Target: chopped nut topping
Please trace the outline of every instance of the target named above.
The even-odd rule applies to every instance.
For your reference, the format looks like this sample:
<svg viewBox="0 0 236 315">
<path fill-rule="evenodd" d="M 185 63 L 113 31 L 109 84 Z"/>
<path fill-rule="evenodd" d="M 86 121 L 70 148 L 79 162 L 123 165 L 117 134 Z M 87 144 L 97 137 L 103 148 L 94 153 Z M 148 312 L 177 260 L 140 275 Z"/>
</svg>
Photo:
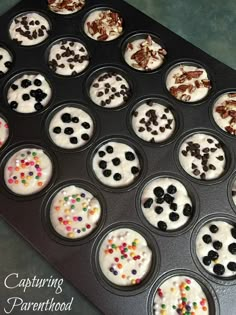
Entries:
<svg viewBox="0 0 236 315">
<path fill-rule="evenodd" d="M 84 5 L 85 4 L 85 0 L 48 0 L 48 3 L 51 9 L 55 12 L 63 11 L 64 10 L 71 11 L 71 12 L 80 10 Z"/>
<path fill-rule="evenodd" d="M 233 135 L 236 135 L 236 100 L 230 99 L 226 99 L 228 100 L 223 101 L 220 105 L 215 108 L 215 111 L 220 115 L 222 119 L 225 119 L 229 117 L 231 118 L 229 121 L 229 125 L 225 127 L 225 130 L 229 133 Z M 236 93 L 229 93 L 226 95 L 230 98 L 236 97 Z"/>
</svg>

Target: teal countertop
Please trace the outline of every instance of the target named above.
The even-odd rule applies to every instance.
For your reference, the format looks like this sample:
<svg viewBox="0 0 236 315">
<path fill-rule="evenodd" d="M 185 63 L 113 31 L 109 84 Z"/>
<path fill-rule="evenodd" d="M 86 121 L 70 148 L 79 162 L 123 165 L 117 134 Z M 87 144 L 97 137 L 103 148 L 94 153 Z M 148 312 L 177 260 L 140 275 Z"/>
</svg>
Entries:
<svg viewBox="0 0 236 315">
<path fill-rule="evenodd" d="M 229 66 L 236 69 L 236 60 L 235 56 L 236 44 L 236 4 L 235 0 L 228 0 L 223 2 L 220 0 L 209 1 L 203 0 L 180 0 L 176 1 L 166 0 L 127 0 L 127 1 L 176 33 Z M 4 314 L 2 309 L 7 306 L 7 299 L 13 296 L 20 297 L 26 301 L 43 301 L 53 297 L 59 302 L 70 301 L 74 296 L 72 311 L 67 313 L 71 315 L 98 315 L 100 313 L 70 285 L 65 280 L 63 284 L 63 293 L 56 296 L 52 288 L 45 288 L 41 289 L 31 288 L 24 293 L 22 288 L 8 289 L 4 286 L 4 280 L 10 273 L 19 273 L 19 279 L 26 278 L 31 278 L 36 275 L 39 278 L 61 278 L 39 254 L 2 220 L 0 221 L 0 314 Z M 0 5 L 0 12 L 3 13 L 14 4 L 18 2 L 17 0 L 1 0 Z M 48 314 L 58 314 L 63 312 L 48 312 Z M 19 314 L 17 311 L 10 314 Z M 34 312 L 35 315 L 41 312 Z"/>
</svg>

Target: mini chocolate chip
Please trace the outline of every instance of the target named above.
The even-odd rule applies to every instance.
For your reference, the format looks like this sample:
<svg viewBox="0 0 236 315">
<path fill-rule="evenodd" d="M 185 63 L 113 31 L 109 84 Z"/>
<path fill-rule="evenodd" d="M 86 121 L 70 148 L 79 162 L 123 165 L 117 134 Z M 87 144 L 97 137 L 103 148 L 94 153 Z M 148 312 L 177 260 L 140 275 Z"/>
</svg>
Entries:
<svg viewBox="0 0 236 315">
<path fill-rule="evenodd" d="M 103 151 L 99 151 L 98 153 L 99 157 L 104 157 L 106 153 Z"/>
<path fill-rule="evenodd" d="M 210 164 L 209 167 L 209 169 L 214 170 L 216 170 L 216 167 L 212 164 Z"/>
<path fill-rule="evenodd" d="M 202 238 L 202 239 L 204 242 L 204 243 L 208 244 L 212 242 L 212 239 L 210 235 L 209 234 L 205 234 Z"/>
<path fill-rule="evenodd" d="M 159 129 L 162 133 L 165 132 L 165 127 L 160 127 Z"/>
<path fill-rule="evenodd" d="M 158 228 L 162 231 L 166 231 L 167 229 L 167 224 L 163 221 L 159 221 L 157 224 Z"/>
<path fill-rule="evenodd" d="M 8 69 L 11 68 L 12 64 L 12 62 L 8 61 L 4 63 L 4 64 Z"/>
<path fill-rule="evenodd" d="M 219 250 L 221 249 L 223 244 L 221 243 L 223 242 L 218 241 L 214 241 L 213 244 L 214 249 Z"/>
<path fill-rule="evenodd" d="M 65 123 L 70 123 L 71 121 L 71 115 L 69 113 L 65 113 L 61 116 L 61 120 Z"/>
<path fill-rule="evenodd" d="M 196 168 L 193 172 L 194 175 L 196 176 L 200 175 L 200 171 L 197 169 Z"/>
<path fill-rule="evenodd" d="M 163 208 L 159 206 L 157 206 L 156 208 L 155 206 L 155 211 L 157 214 L 161 214 L 163 212 Z"/>
<path fill-rule="evenodd" d="M 85 133 L 86 134 L 82 134 L 81 139 L 85 140 L 83 141 L 88 141 L 89 139 L 89 135 Z"/>
<path fill-rule="evenodd" d="M 90 128 L 90 124 L 87 122 L 83 122 L 82 125 L 85 129 L 89 129 Z"/>
<path fill-rule="evenodd" d="M 54 133 L 56 134 L 60 134 L 61 132 L 61 128 L 59 127 L 55 127 L 53 130 Z"/>
<path fill-rule="evenodd" d="M 171 212 L 169 215 L 169 219 L 174 222 L 179 220 L 179 214 L 175 212 Z"/>
<path fill-rule="evenodd" d="M 134 166 L 131 168 L 131 171 L 134 176 L 135 175 L 139 173 L 139 168 Z"/>
<path fill-rule="evenodd" d="M 120 181 L 122 177 L 121 174 L 117 173 L 115 174 L 114 174 L 113 178 L 115 179 L 113 180 Z"/>
<path fill-rule="evenodd" d="M 108 170 L 104 170 L 103 173 L 104 177 L 110 177 L 112 172 L 110 171 L 112 170 L 106 169 Z"/>
<path fill-rule="evenodd" d="M 223 161 L 224 159 L 224 157 L 222 156 L 217 156 L 219 157 L 215 157 L 220 161 Z"/>
<path fill-rule="evenodd" d="M 37 86 L 41 86 L 42 85 L 42 81 L 38 79 L 35 79 L 34 81 L 34 85 Z"/>
<path fill-rule="evenodd" d="M 156 200 L 157 205 L 158 204 L 160 204 L 164 203 L 164 198 L 158 197 Z"/>
<path fill-rule="evenodd" d="M 79 122 L 79 118 L 77 117 L 73 117 L 72 120 L 73 123 L 78 123 Z M 82 123 L 82 125 L 83 125 L 83 124 Z"/>
<path fill-rule="evenodd" d="M 35 110 L 39 111 L 43 109 L 43 105 L 39 102 L 37 104 L 36 102 L 34 106 Z"/>
<path fill-rule="evenodd" d="M 213 268 L 214 273 L 217 275 L 222 276 L 225 272 L 225 267 L 221 264 L 215 264 Z"/>
<path fill-rule="evenodd" d="M 135 160 L 135 156 L 132 152 L 128 151 L 129 152 L 125 152 L 125 156 L 126 160 L 131 161 Z"/>
<path fill-rule="evenodd" d="M 188 154 L 187 151 L 183 150 L 181 152 L 183 156 L 184 154 L 185 158 Z"/>
<path fill-rule="evenodd" d="M 216 225 L 212 224 L 209 228 L 210 232 L 214 234 L 218 232 L 219 229 L 218 228 Z"/>
<path fill-rule="evenodd" d="M 22 79 L 21 86 L 23 88 L 27 88 L 32 84 L 30 80 L 26 79 L 24 79 L 23 81 Z"/>
<path fill-rule="evenodd" d="M 106 169 L 107 165 L 107 162 L 103 160 L 98 163 L 100 164 L 98 164 L 101 169 Z"/>
<path fill-rule="evenodd" d="M 204 173 L 203 172 L 200 176 L 201 179 L 204 180 L 206 179 L 206 174 Z"/>
<path fill-rule="evenodd" d="M 236 254 L 236 243 L 231 243 L 228 247 L 229 252 L 234 255 Z"/>
<path fill-rule="evenodd" d="M 217 151 L 217 149 L 216 148 L 212 148 L 209 150 L 213 153 Z"/>
<path fill-rule="evenodd" d="M 231 230 L 231 234 L 234 239 L 236 239 L 236 227 L 233 227 Z"/>
<path fill-rule="evenodd" d="M 204 256 L 202 260 L 204 265 L 209 266 L 211 263 L 211 259 L 207 256 L 205 256 L 205 258 Z"/>
<path fill-rule="evenodd" d="M 211 139 L 209 138 L 208 137 L 207 142 L 211 144 L 211 143 L 215 142 Z"/>
<path fill-rule="evenodd" d="M 118 166 L 120 163 L 121 162 L 119 158 L 116 158 L 112 159 L 112 161 L 113 165 Z"/>
<path fill-rule="evenodd" d="M 236 263 L 234 262 L 229 262 L 227 266 L 227 267 L 230 271 L 234 271 L 235 273 L 236 269 Z"/>
<path fill-rule="evenodd" d="M 210 250 L 208 253 L 208 257 L 212 260 L 214 261 L 218 259 L 219 257 L 218 253 L 216 251 Z"/>
<path fill-rule="evenodd" d="M 153 199 L 152 198 L 148 198 L 144 203 L 144 205 L 143 203 L 144 208 L 150 208 L 153 203 Z"/>
<path fill-rule="evenodd" d="M 74 129 L 70 127 L 68 127 L 64 129 L 64 133 L 67 135 L 70 135 L 74 133 Z"/>
<path fill-rule="evenodd" d="M 97 93 L 97 97 L 101 97 L 105 94 L 101 91 L 100 91 Z"/>
<path fill-rule="evenodd" d="M 170 208 L 171 210 L 176 211 L 177 209 L 177 204 L 175 203 L 171 203 Z"/>
<path fill-rule="evenodd" d="M 174 185 L 170 185 L 167 189 L 167 192 L 170 194 L 175 194 L 177 191 L 176 187 Z"/>
<path fill-rule="evenodd" d="M 11 87 L 13 90 L 17 90 L 18 88 L 19 87 L 15 84 L 12 84 Z"/>
<path fill-rule="evenodd" d="M 10 104 L 11 109 L 16 109 L 18 107 L 18 103 L 16 101 L 12 101 Z"/>
<path fill-rule="evenodd" d="M 164 191 L 162 187 L 158 187 L 154 188 L 153 192 L 156 197 L 162 197 L 164 195 Z"/>
<path fill-rule="evenodd" d="M 172 203 L 174 199 L 171 195 L 167 194 L 164 195 L 164 200 L 169 204 L 171 204 Z"/>
<path fill-rule="evenodd" d="M 95 83 L 92 85 L 94 88 L 98 88 L 99 87 L 99 83 Z"/>
<path fill-rule="evenodd" d="M 183 212 L 184 216 L 187 216 L 188 217 L 192 215 L 192 206 L 190 204 L 186 203 L 184 207 Z"/>
<path fill-rule="evenodd" d="M 113 152 L 114 151 L 112 146 L 107 146 L 106 149 L 107 153 L 112 154 Z"/>
</svg>

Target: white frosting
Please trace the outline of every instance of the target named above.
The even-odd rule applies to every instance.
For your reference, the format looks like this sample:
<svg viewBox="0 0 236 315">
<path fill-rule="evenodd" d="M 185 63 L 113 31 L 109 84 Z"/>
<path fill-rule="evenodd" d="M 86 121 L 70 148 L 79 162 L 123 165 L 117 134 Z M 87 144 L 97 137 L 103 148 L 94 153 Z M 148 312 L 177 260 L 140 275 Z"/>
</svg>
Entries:
<svg viewBox="0 0 236 315">
<path fill-rule="evenodd" d="M 153 308 L 154 315 L 175 315 L 180 314 L 209 315 L 209 310 L 208 301 L 204 292 L 204 291 L 197 281 L 187 276 L 173 276 L 162 283 L 157 292 L 155 296 Z M 182 300 L 183 296 L 187 298 L 186 305 L 182 305 Z M 182 308 L 182 312 L 178 314 L 179 304 Z M 195 308 L 193 303 L 197 303 Z"/>
<path fill-rule="evenodd" d="M 228 92 L 223 94 L 218 98 L 213 107 L 213 117 L 218 126 L 225 131 L 231 134 L 236 135 L 236 91 L 231 91 L 233 92 Z"/>
<path fill-rule="evenodd" d="M 119 37 L 122 33 L 123 29 L 122 25 L 123 21 L 121 17 L 119 17 L 118 13 L 114 12 L 110 10 L 95 10 L 89 14 L 84 24 L 84 30 L 87 35 L 91 38 L 95 40 L 110 41 L 115 39 Z M 98 31 L 94 32 L 94 31 L 91 27 L 94 23 L 96 24 L 96 28 Z M 117 19 L 112 18 L 112 15 L 116 15 Z M 105 38 L 104 34 L 106 34 Z"/>
<path fill-rule="evenodd" d="M 185 102 L 195 102 L 203 99 L 208 94 L 210 87 L 205 87 L 202 80 L 209 80 L 208 75 L 205 69 L 198 67 L 194 66 L 190 66 L 182 64 L 175 67 L 170 71 L 167 77 L 166 84 L 167 89 L 169 90 L 174 97 Z M 203 73 L 199 77 L 195 78 L 186 77 L 184 81 L 185 73 L 192 71 L 199 71 Z M 174 93 L 170 88 L 175 89 L 183 85 L 190 86 L 187 90 L 183 91 L 178 91 L 175 96 Z M 180 75 L 181 77 L 180 82 L 177 82 Z M 195 82 L 198 81 L 198 83 Z"/>
<path fill-rule="evenodd" d="M 101 207 L 99 202 L 91 193 L 84 189 L 73 185 L 66 187 L 59 191 L 53 199 L 50 208 L 50 218 L 52 225 L 56 232 L 64 237 L 69 238 L 81 238 L 88 235 L 96 228 L 101 215 Z"/>
<path fill-rule="evenodd" d="M 51 98 L 52 93 L 49 84 L 44 76 L 40 74 L 24 74 L 14 81 L 9 88 L 7 95 L 8 103 L 12 109 L 18 112 L 23 113 L 32 113 L 45 107 L 49 102 Z M 31 96 L 32 91 L 37 91 L 35 90 L 41 89 L 42 92 L 46 94 L 44 98 L 39 103 L 35 97 Z M 28 87 L 24 88 L 21 85 L 23 80 L 28 80 L 32 83 Z M 41 85 L 39 86 L 35 85 L 35 80 L 41 80 Z M 30 97 L 29 100 L 23 100 L 23 95 L 26 94 Z M 34 105 L 38 103 L 42 105 L 40 109 L 36 109 Z M 17 103 L 17 107 L 16 108 L 11 105 Z M 12 88 L 17 85 L 16 89 Z"/>
<path fill-rule="evenodd" d="M 181 165 L 186 172 L 190 175 L 196 178 L 203 179 L 200 175 L 204 174 L 206 180 L 210 180 L 215 179 L 221 176 L 225 169 L 226 160 L 224 152 L 218 140 L 211 136 L 206 134 L 202 134 L 198 133 L 200 134 L 195 134 L 186 139 L 182 144 L 180 148 L 179 155 L 179 160 Z M 199 147 L 201 157 L 199 158 L 191 155 L 191 151 L 186 151 L 189 146 L 188 142 L 192 142 L 201 146 Z M 204 170 L 202 163 L 204 154 L 209 154 L 209 157 L 207 161 L 206 167 L 207 171 Z M 210 149 L 208 153 L 205 153 L 203 150 L 208 148 Z M 211 153 L 211 149 L 216 151 Z M 217 148 L 216 145 L 218 145 L 221 147 Z M 207 142 L 212 140 L 212 143 Z M 183 155 L 184 152 L 187 156 Z"/>
<path fill-rule="evenodd" d="M 48 0 L 49 5 L 49 9 L 55 13 L 59 14 L 64 15 L 72 14 L 79 11 L 83 8 L 85 4 L 85 0 L 72 0 L 68 1 L 62 0 Z"/>
<path fill-rule="evenodd" d="M 3 147 L 3 146 L 6 142 L 9 136 L 9 128 L 7 123 L 1 116 L 0 119 L 0 148 Z"/>
<path fill-rule="evenodd" d="M 58 43 L 53 45 L 50 50 L 49 57 L 49 65 L 52 70 L 56 73 L 64 76 L 68 76 L 77 74 L 83 71 L 87 67 L 89 63 L 89 59 L 88 52 L 83 44 L 79 42 L 70 40 L 63 40 Z"/>
<path fill-rule="evenodd" d="M 135 40 L 127 45 L 124 55 L 124 58 L 127 64 L 133 68 L 134 68 L 140 71 L 148 71 L 153 70 L 158 68 L 163 64 L 164 60 L 164 56 L 166 52 L 158 43 L 151 39 L 149 35 L 149 40 L 145 38 Z M 135 60 L 136 53 L 143 51 L 143 53 L 147 53 L 147 56 L 146 61 L 143 66 L 139 64 L 140 63 Z M 143 57 L 139 59 L 143 60 Z"/>
<path fill-rule="evenodd" d="M 49 131 L 50 137 L 55 144 L 60 147 L 68 149 L 72 149 L 84 146 L 90 139 L 93 134 L 94 129 L 93 122 L 90 116 L 83 110 L 76 107 L 70 106 L 65 107 L 55 114 L 50 123 L 49 127 Z M 64 114 L 70 114 L 70 122 L 63 122 L 62 118 Z M 67 135 L 67 129 L 72 127 L 72 130 Z M 85 136 L 83 135 L 89 136 L 88 140 L 81 138 Z M 72 121 L 76 118 L 76 122 Z M 75 137 L 76 139 L 70 139 Z M 77 139 L 77 143 L 73 143 L 75 142 Z"/>
<path fill-rule="evenodd" d="M 1 47 L 0 48 L 0 75 L 8 72 L 10 67 L 11 67 L 12 63 L 12 56 L 10 54 L 5 48 Z"/>
<path fill-rule="evenodd" d="M 162 105 L 154 102 L 145 102 L 138 107 L 134 112 L 132 116 L 132 126 L 135 133 L 139 137 L 145 141 L 150 142 L 154 142 L 158 143 L 166 140 L 172 135 L 175 129 L 175 121 L 174 117 L 172 113 L 169 109 Z"/>
<path fill-rule="evenodd" d="M 115 108 L 120 106 L 124 104 L 128 99 L 130 94 L 129 89 L 129 85 L 125 78 L 118 73 L 110 72 L 104 72 L 97 77 L 92 83 L 90 87 L 90 97 L 94 103 L 100 106 L 108 108 Z"/>
<path fill-rule="evenodd" d="M 41 15 L 35 12 L 30 12 L 32 13 L 26 13 L 19 16 L 15 17 L 10 26 L 9 30 L 11 39 L 16 40 L 20 45 L 25 46 L 32 46 L 40 43 L 44 41 L 48 36 L 48 34 L 50 29 L 49 22 Z M 25 35 L 26 32 L 30 32 L 28 33 Z M 23 20 L 23 25 L 22 23 Z"/>
<path fill-rule="evenodd" d="M 141 205 L 143 213 L 148 222 L 157 228 L 158 228 L 158 222 L 162 221 L 166 223 L 167 227 L 167 230 L 174 230 L 180 228 L 185 225 L 192 216 L 193 215 L 184 216 L 184 208 L 186 204 L 192 207 L 192 203 L 189 197 L 186 189 L 182 183 L 172 178 L 162 178 L 162 177 L 153 180 L 147 184 L 143 191 L 141 198 Z M 161 201 L 159 203 L 157 197 L 154 193 L 154 189 L 158 187 L 162 187 L 164 193 L 161 197 Z M 167 194 L 174 198 L 172 202 L 168 204 L 165 200 L 162 204 L 164 194 Z M 178 190 L 174 193 L 168 193 L 167 188 L 172 185 Z M 179 216 L 178 220 L 174 221 L 169 218 L 171 213 Z M 145 206 L 145 201 L 153 199 L 150 207 Z M 160 214 L 155 211 L 155 207 L 161 207 L 162 209 Z M 176 211 L 170 208 L 173 203 L 177 205 Z"/>
<path fill-rule="evenodd" d="M 148 246 L 146 240 L 137 232 L 131 229 L 125 228 L 120 228 L 109 233 L 102 242 L 99 252 L 99 263 L 102 271 L 106 278 L 113 283 L 120 286 L 124 286 L 137 285 L 148 273 L 150 269 L 152 261 L 152 252 Z"/>
<path fill-rule="evenodd" d="M 211 274 L 216 275 L 216 274 L 213 269 L 216 264 L 220 264 L 224 266 L 225 272 L 221 275 L 217 275 L 223 277 L 230 277 L 236 275 L 236 270 L 234 271 L 231 270 L 226 266 L 231 262 L 235 263 L 236 268 L 236 254 L 232 254 L 228 249 L 229 245 L 234 243 L 236 248 L 236 239 L 232 236 L 231 232 L 232 228 L 236 228 L 233 225 L 223 221 L 216 221 L 218 220 L 208 223 L 202 227 L 197 236 L 196 241 L 196 253 L 199 260 L 203 267 Z M 215 251 L 219 256 L 217 260 L 212 260 L 209 266 L 208 266 L 203 263 L 203 257 L 208 256 L 209 251 Z M 218 250 L 214 248 L 213 244 L 216 240 L 222 243 L 222 247 Z M 203 240 L 203 235 L 209 235 L 211 238 L 211 242 L 207 244 Z M 213 225 L 217 226 L 219 230 L 215 233 L 212 233 L 209 228 Z M 236 236 L 236 231 L 235 234 Z"/>
<path fill-rule="evenodd" d="M 18 151 L 11 156 L 5 165 L 4 174 L 5 183 L 10 190 L 16 194 L 23 195 L 29 195 L 34 194 L 40 191 L 46 187 L 50 180 L 52 176 L 52 162 L 44 151 L 39 149 L 33 148 L 26 148 Z"/>
<path fill-rule="evenodd" d="M 140 164 L 139 159 L 137 155 L 133 149 L 129 146 L 123 143 L 111 141 L 112 142 L 108 142 L 99 148 L 93 159 L 93 169 L 99 181 L 106 185 L 110 187 L 124 187 L 129 185 L 133 183 L 133 182 L 140 173 Z M 127 151 L 131 153 L 133 158 L 132 160 L 127 160 L 126 155 Z M 119 159 L 119 165 L 115 166 L 113 160 L 115 159 Z M 112 146 L 113 152 L 109 154 L 106 149 Z M 99 165 L 101 162 L 106 164 L 105 168 L 101 168 Z M 109 171 L 110 175 L 106 177 L 104 176 L 104 172 L 106 172 Z M 98 153 L 103 152 L 106 154 L 101 158 Z M 120 180 L 114 180 L 118 173 Z M 132 172 L 133 168 L 137 170 L 134 175 Z"/>
</svg>

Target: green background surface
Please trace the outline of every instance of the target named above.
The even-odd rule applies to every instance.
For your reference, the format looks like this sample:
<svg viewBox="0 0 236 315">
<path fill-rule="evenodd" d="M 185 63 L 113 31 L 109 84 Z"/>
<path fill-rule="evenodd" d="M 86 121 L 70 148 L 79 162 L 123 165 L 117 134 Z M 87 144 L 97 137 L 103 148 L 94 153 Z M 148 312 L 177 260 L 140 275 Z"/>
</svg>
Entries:
<svg viewBox="0 0 236 315">
<path fill-rule="evenodd" d="M 204 0 L 180 0 L 176 1 L 170 0 L 127 0 L 127 2 L 133 5 L 173 31 L 216 58 L 235 69 L 236 69 L 236 56 L 235 52 L 236 46 L 236 0 L 228 0 L 223 2 L 219 0 L 208 1 Z M 97 310 L 70 285 L 64 281 L 62 294 L 56 296 L 51 288 L 47 289 L 31 289 L 23 293 L 21 289 L 9 290 L 5 288 L 3 283 L 6 276 L 11 273 L 19 273 L 19 278 L 32 278 L 35 274 L 39 278 L 48 278 L 52 275 L 55 278 L 61 278 L 46 261 L 11 229 L 2 219 L 0 225 L 0 314 L 3 314 L 3 308 L 6 304 L 7 299 L 12 296 L 18 296 L 22 298 L 26 301 L 43 301 L 53 297 L 58 301 L 68 301 L 74 296 L 73 310 L 67 314 L 74 315 L 97 315 L 102 313 Z M 2 13 L 18 2 L 17 0 L 0 0 L 0 13 Z M 59 312 L 51 312 L 49 314 L 59 314 Z M 20 313 L 16 312 L 14 314 L 18 315 Z"/>
</svg>

